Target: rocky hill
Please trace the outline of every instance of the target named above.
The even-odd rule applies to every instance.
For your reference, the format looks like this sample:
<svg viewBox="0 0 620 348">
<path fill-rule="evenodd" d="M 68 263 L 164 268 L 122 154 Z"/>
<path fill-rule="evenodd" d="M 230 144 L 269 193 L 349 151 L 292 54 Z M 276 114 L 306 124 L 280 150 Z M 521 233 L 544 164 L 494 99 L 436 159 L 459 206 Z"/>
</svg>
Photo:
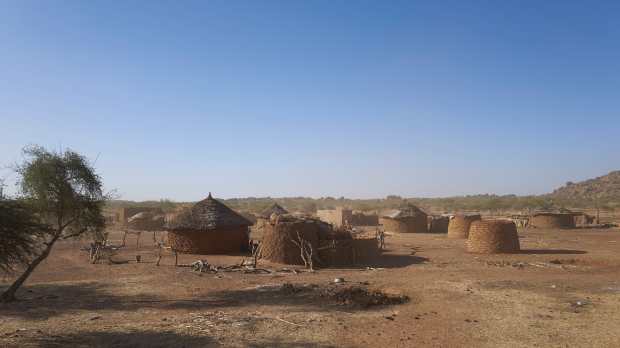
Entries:
<svg viewBox="0 0 620 348">
<path fill-rule="evenodd" d="M 606 175 L 576 183 L 569 182 L 564 186 L 555 190 L 549 195 L 554 199 L 568 201 L 595 202 L 597 201 L 601 204 L 620 204 L 620 171 L 613 171 Z"/>
</svg>

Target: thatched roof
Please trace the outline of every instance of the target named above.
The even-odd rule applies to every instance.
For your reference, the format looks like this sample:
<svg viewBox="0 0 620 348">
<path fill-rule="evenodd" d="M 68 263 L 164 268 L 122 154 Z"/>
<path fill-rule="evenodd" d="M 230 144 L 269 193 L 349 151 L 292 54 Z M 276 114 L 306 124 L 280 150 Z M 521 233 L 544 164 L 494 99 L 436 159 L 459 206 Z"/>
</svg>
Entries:
<svg viewBox="0 0 620 348">
<path fill-rule="evenodd" d="M 148 231 L 159 231 L 163 230 L 165 218 L 164 214 L 155 214 L 154 212 L 146 211 L 132 215 L 127 221 L 127 228 L 135 230 Z"/>
<path fill-rule="evenodd" d="M 197 203 L 192 207 L 179 214 L 174 220 L 167 224 L 167 229 L 172 231 L 179 230 L 193 230 L 197 231 L 210 230 L 221 228 L 225 228 L 245 226 L 249 226 L 253 224 L 245 218 L 211 196 L 211 192 L 207 198 Z"/>
<path fill-rule="evenodd" d="M 282 215 L 290 213 L 284 208 L 277 203 L 274 203 L 274 204 L 267 208 L 260 213 L 261 217 L 268 218 L 273 214 Z"/>
<path fill-rule="evenodd" d="M 409 204 L 402 206 L 398 210 L 393 210 L 384 214 L 383 217 L 395 219 L 418 216 L 419 215 L 428 215 L 417 207 L 411 204 Z"/>
</svg>

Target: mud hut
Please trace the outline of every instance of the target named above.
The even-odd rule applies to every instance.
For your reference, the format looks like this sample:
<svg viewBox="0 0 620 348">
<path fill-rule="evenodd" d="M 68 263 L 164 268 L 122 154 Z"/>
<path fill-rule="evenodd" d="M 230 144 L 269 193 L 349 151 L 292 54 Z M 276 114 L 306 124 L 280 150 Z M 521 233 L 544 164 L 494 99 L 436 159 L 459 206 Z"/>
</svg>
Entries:
<svg viewBox="0 0 620 348">
<path fill-rule="evenodd" d="M 574 215 L 570 213 L 539 212 L 532 215 L 529 220 L 529 226 L 534 228 L 565 229 L 575 228 L 575 224 Z"/>
<path fill-rule="evenodd" d="M 377 239 L 373 237 L 354 237 L 356 238 L 335 239 L 319 240 L 319 257 L 322 263 L 327 266 L 342 266 L 371 263 L 379 257 L 381 252 L 378 245 Z"/>
<path fill-rule="evenodd" d="M 359 211 L 353 211 L 351 218 L 350 224 L 353 226 L 377 226 L 379 223 L 379 216 L 375 214 L 370 214 Z"/>
<path fill-rule="evenodd" d="M 427 214 L 417 207 L 410 204 L 395 211 L 385 215 L 380 218 L 380 224 L 383 225 L 386 232 L 401 233 L 425 233 L 428 231 L 427 218 Z"/>
<path fill-rule="evenodd" d="M 448 232 L 447 237 L 453 239 L 464 239 L 468 238 L 470 226 L 472 222 L 482 219 L 479 214 L 458 214 L 453 217 L 449 222 L 448 228 Z"/>
<path fill-rule="evenodd" d="M 594 223 L 595 217 L 587 214 L 583 212 L 572 212 L 574 223 L 577 226 L 582 226 L 592 224 Z"/>
<path fill-rule="evenodd" d="M 299 247 L 295 241 L 299 242 L 299 237 L 308 242 L 314 250 L 318 250 L 319 241 L 321 235 L 326 236 L 329 228 L 327 224 L 316 219 L 295 217 L 291 215 L 273 215 L 272 219 L 265 219 L 262 229 L 261 258 L 274 262 L 286 264 L 300 265 L 304 264 Z"/>
<path fill-rule="evenodd" d="M 510 220 L 497 219 L 495 220 L 480 220 L 472 222 L 469 230 L 469 234 L 466 246 L 468 252 L 473 253 L 491 254 L 500 253 L 514 253 L 520 251 L 520 246 L 516 226 L 514 222 Z"/>
<path fill-rule="evenodd" d="M 341 229 L 334 229 L 330 224 L 315 218 L 303 218 L 290 215 L 273 216 L 270 220 L 265 220 L 261 250 L 261 257 L 276 263 L 304 265 L 299 246 L 295 242 L 300 237 L 309 242 L 313 248 L 315 264 L 323 267 L 347 265 L 372 262 L 381 253 L 375 236 L 364 236 L 354 237 L 349 231 Z"/>
<path fill-rule="evenodd" d="M 245 218 L 214 198 L 210 194 L 207 198 L 197 203 L 189 209 L 184 211 L 166 225 L 168 232 L 168 242 L 171 247 L 179 252 L 197 254 L 217 254 L 236 253 L 247 250 L 250 221 Z"/>
<path fill-rule="evenodd" d="M 429 232 L 432 233 L 447 233 L 450 220 L 448 216 L 432 216 L 431 218 L 430 216 L 429 228 Z"/>
</svg>

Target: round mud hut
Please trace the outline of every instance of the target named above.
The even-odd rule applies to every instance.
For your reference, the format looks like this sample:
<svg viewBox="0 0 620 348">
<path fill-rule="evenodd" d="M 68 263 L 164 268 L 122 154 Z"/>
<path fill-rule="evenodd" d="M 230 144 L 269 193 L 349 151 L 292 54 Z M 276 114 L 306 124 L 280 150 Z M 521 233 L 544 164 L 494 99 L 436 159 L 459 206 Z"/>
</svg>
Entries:
<svg viewBox="0 0 620 348">
<path fill-rule="evenodd" d="M 468 238 L 470 226 L 472 222 L 482 219 L 479 214 L 458 214 L 453 217 L 449 222 L 447 234 L 447 237 L 453 239 L 466 239 Z"/>
<path fill-rule="evenodd" d="M 308 242 L 313 250 L 313 259 L 315 264 L 321 267 L 340 266 L 358 264 L 368 264 L 376 260 L 381 253 L 377 240 L 374 236 L 353 236 L 348 230 L 340 229 L 335 229 L 327 223 L 315 218 L 303 217 L 298 217 L 291 215 L 272 215 L 272 219 L 268 220 L 264 219 L 263 234 L 261 246 L 261 257 L 272 262 L 295 265 L 304 265 L 299 245 L 300 239 Z"/>
<path fill-rule="evenodd" d="M 245 218 L 214 198 L 210 194 L 207 198 L 197 203 L 189 209 L 182 212 L 173 220 L 167 224 L 166 228 L 168 232 L 168 245 L 178 252 L 196 254 L 217 254 L 238 253 L 247 250 L 249 239 L 249 227 L 252 223 Z"/>
<path fill-rule="evenodd" d="M 573 214 L 569 213 L 562 213 L 544 212 L 536 213 L 531 216 L 529 222 L 530 227 L 538 228 L 559 229 L 566 229 L 575 228 L 575 220 Z"/>
<path fill-rule="evenodd" d="M 498 220 L 480 220 L 472 222 L 469 230 L 469 234 L 466 246 L 468 252 L 473 253 L 489 254 L 504 253 L 515 253 L 520 250 L 520 246 L 516 226 L 514 222 L 509 220 L 496 219 Z"/>
<path fill-rule="evenodd" d="M 262 233 L 261 252 L 261 258 L 277 263 L 297 265 L 304 265 L 300 248 L 298 244 L 301 239 L 308 242 L 314 250 L 318 250 L 319 242 L 321 236 L 325 236 L 329 234 L 329 227 L 327 224 L 315 219 L 298 218 L 291 215 L 272 215 L 273 218 L 264 220 Z"/>
<path fill-rule="evenodd" d="M 432 216 L 431 218 L 430 216 L 429 228 L 429 232 L 432 233 L 447 233 L 450 220 L 448 216 Z"/>
<path fill-rule="evenodd" d="M 384 228 L 385 232 L 402 233 L 424 233 L 428 232 L 428 227 L 427 214 L 417 207 L 410 204 L 402 208 L 389 214 L 387 214 L 381 217 L 379 222 Z"/>
</svg>

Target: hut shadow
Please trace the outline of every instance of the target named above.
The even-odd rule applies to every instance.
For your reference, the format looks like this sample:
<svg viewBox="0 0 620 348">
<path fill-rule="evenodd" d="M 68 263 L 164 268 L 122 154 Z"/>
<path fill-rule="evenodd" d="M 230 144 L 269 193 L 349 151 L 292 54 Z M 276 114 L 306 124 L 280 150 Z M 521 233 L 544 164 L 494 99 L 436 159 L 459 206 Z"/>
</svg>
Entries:
<svg viewBox="0 0 620 348">
<path fill-rule="evenodd" d="M 540 255 L 566 254 L 586 254 L 587 252 L 582 250 L 560 249 L 523 249 L 518 252 L 516 252 L 517 254 Z"/>
<path fill-rule="evenodd" d="M 123 332 L 113 331 L 88 331 L 75 333 L 37 338 L 30 339 L 28 343 L 38 347 L 73 347 L 77 346 L 88 347 L 124 347 L 128 348 L 173 347 L 217 347 L 221 346 L 210 337 L 206 336 L 191 336 L 169 331 L 158 332 L 152 331 Z"/>
</svg>

